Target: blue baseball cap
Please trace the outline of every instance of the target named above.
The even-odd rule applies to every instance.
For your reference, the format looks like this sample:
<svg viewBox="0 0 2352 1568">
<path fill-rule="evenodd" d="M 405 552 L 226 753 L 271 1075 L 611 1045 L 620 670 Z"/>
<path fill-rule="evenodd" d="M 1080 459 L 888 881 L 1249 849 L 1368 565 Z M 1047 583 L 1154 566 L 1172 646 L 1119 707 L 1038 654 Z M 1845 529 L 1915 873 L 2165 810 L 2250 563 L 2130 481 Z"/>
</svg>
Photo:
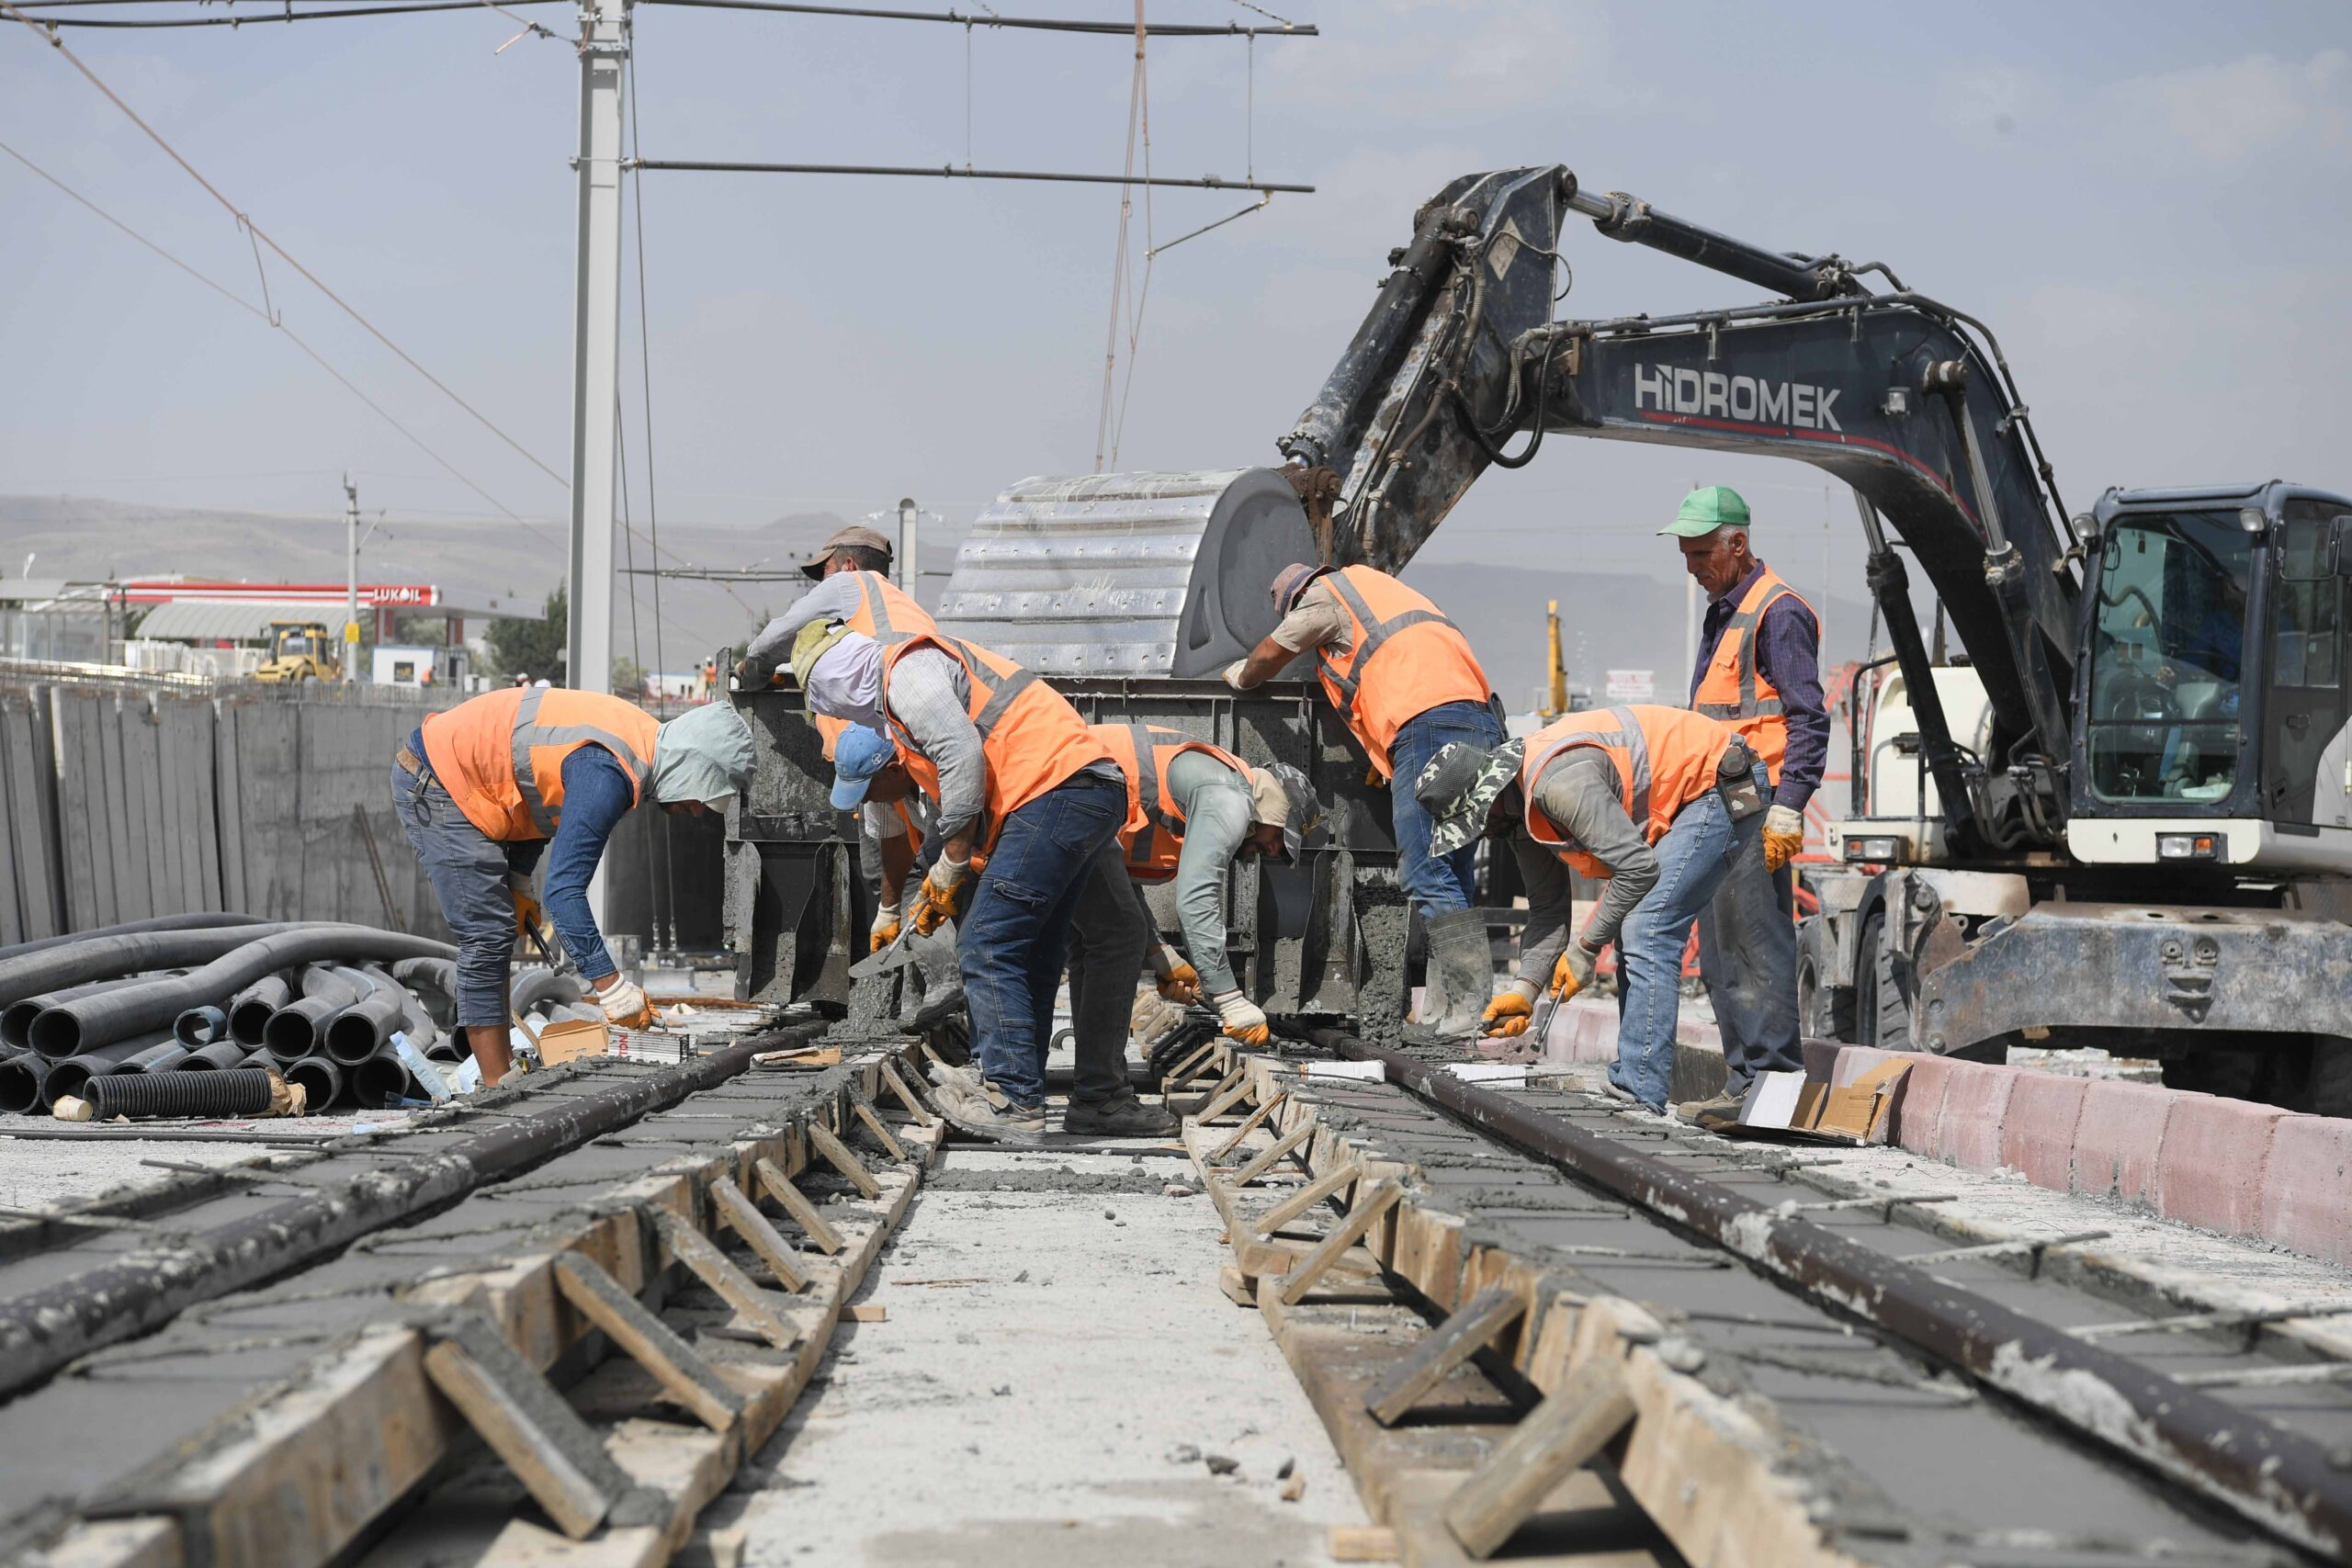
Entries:
<svg viewBox="0 0 2352 1568">
<path fill-rule="evenodd" d="M 831 804 L 837 809 L 849 809 L 861 804 L 875 775 L 897 758 L 896 743 L 878 731 L 867 726 L 853 725 L 843 731 L 835 744 L 836 780 L 831 794 Z"/>
</svg>

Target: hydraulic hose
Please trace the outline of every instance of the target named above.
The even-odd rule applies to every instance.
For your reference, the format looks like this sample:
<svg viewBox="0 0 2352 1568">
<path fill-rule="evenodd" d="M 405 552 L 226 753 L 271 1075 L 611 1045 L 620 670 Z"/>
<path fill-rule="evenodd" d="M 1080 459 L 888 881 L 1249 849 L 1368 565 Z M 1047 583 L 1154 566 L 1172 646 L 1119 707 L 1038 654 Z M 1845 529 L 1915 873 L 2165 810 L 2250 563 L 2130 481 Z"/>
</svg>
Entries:
<svg viewBox="0 0 2352 1568">
<path fill-rule="evenodd" d="M 510 1008 L 516 1014 L 526 1014 L 542 1002 L 567 1005 L 580 1001 L 586 996 L 588 987 L 579 976 L 545 968 L 532 968 L 516 976 L 510 988 Z"/>
<path fill-rule="evenodd" d="M 159 1076 L 113 1075 L 90 1081 L 87 1096 L 96 1118 L 251 1116 L 268 1111 L 272 1100 L 272 1074 L 260 1068 L 205 1073 L 169 1073 Z"/>
<path fill-rule="evenodd" d="M 345 1091 L 345 1075 L 337 1064 L 323 1055 L 311 1055 L 285 1065 L 281 1071 L 287 1083 L 303 1088 L 307 1098 L 306 1110 L 311 1112 L 325 1111 L 339 1103 Z"/>
<path fill-rule="evenodd" d="M 265 918 L 243 913 L 198 911 L 150 918 L 0 947 L 0 962 L 78 942 L 150 931 L 237 926 L 256 926 L 271 922 Z"/>
<path fill-rule="evenodd" d="M 243 1068 L 250 1053 L 246 1047 L 232 1040 L 220 1040 L 194 1050 L 177 1065 L 180 1072 L 229 1071 Z"/>
<path fill-rule="evenodd" d="M 126 1066 L 132 1057 L 153 1054 L 160 1046 L 177 1044 L 170 1034 L 152 1032 L 96 1048 L 48 1065 L 48 1070 L 35 1088 L 33 1102 L 23 1110 L 48 1110 L 60 1096 L 81 1095 L 88 1080 L 124 1070 L 137 1072 L 143 1069 Z M 0 1107 L 14 1110 L 13 1096 L 0 1096 Z M 18 1059 L 27 1062 L 39 1059 L 38 1055 Z"/>
<path fill-rule="evenodd" d="M 181 1043 L 194 1048 L 228 1039 L 228 1014 L 221 1007 L 206 1005 L 184 1010 L 175 1021 L 174 1034 Z"/>
<path fill-rule="evenodd" d="M 147 971 L 210 963 L 263 936 L 302 929 L 298 923 L 284 922 L 269 925 L 218 926 L 85 938 L 12 959 L 0 960 L 0 1005 L 96 980 Z"/>
<path fill-rule="evenodd" d="M 273 1013 L 264 1030 L 263 1043 L 280 1062 L 291 1062 L 321 1049 L 328 1020 L 358 999 L 361 988 L 328 964 L 313 964 L 303 971 L 300 983 L 300 997 Z"/>
<path fill-rule="evenodd" d="M 382 960 L 422 956 L 453 958 L 455 951 L 448 943 L 351 925 L 313 925 L 287 930 L 247 928 L 269 932 L 183 976 L 122 987 L 46 1009 L 34 1021 L 29 1035 L 35 1049 L 53 1057 L 68 1056 L 88 1046 L 168 1026 L 187 1008 L 209 1002 L 294 964 L 334 958 Z"/>
<path fill-rule="evenodd" d="M 90 982 L 60 990 L 23 998 L 0 1010 L 0 1045 L 21 1049 L 29 1049 L 29 1032 L 32 1021 L 45 1007 L 108 990 L 155 976 L 136 975 Z"/>
<path fill-rule="evenodd" d="M 400 1002 L 402 1014 L 398 1028 L 421 1055 L 429 1055 L 441 1041 L 440 1031 L 423 1003 L 408 987 L 396 978 L 389 980 Z"/>
<path fill-rule="evenodd" d="M 292 987 L 285 975 L 268 975 L 240 990 L 232 997 L 227 1010 L 232 1037 L 252 1049 L 262 1046 L 268 1017 L 293 999 Z"/>
<path fill-rule="evenodd" d="M 354 1095 L 361 1108 L 381 1110 L 400 1099 L 427 1099 L 392 1047 L 387 1045 L 376 1054 L 349 1067 L 345 1076 L 351 1081 Z"/>
<path fill-rule="evenodd" d="M 25 1052 L 0 1062 L 0 1111 L 14 1114 L 29 1114 L 42 1108 L 45 1082 L 62 1064 L 55 1064 L 36 1053 Z"/>
<path fill-rule="evenodd" d="M 328 1021 L 322 1039 L 326 1055 L 347 1067 L 364 1062 L 387 1047 L 391 1033 L 401 1027 L 404 1012 L 402 993 L 388 978 L 371 971 L 337 967 L 336 976 L 363 989 L 356 1001 Z"/>
</svg>

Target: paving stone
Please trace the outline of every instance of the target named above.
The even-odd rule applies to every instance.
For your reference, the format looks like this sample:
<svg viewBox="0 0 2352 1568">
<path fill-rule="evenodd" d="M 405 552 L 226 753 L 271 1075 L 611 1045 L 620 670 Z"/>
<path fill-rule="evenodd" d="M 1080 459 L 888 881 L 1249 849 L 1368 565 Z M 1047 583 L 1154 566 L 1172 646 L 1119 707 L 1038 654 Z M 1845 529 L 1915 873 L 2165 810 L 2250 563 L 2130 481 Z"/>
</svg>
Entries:
<svg viewBox="0 0 2352 1568">
<path fill-rule="evenodd" d="M 2000 1166 L 2001 1125 L 2011 1091 L 2022 1070 L 1990 1064 L 1950 1061 L 1951 1072 L 1938 1121 L 1933 1153 L 1945 1161 L 1969 1169 L 1990 1170 Z"/>
<path fill-rule="evenodd" d="M 2199 1095 L 2180 1097 L 2170 1112 L 2158 1158 L 2154 1191 L 2157 1211 L 2166 1217 L 2227 1234 L 2255 1234 L 2260 1222 L 2264 1175 L 2274 1128 L 2290 1114 L 2277 1108 L 2240 1100 Z"/>
<path fill-rule="evenodd" d="M 2352 1265 L 2352 1119 L 2291 1115 L 2278 1122 L 2273 1130 L 2263 1179 L 2258 1220 L 2260 1235 L 2280 1246 L 2340 1265 Z"/>
<path fill-rule="evenodd" d="M 2000 1165 L 2018 1171 L 2036 1185 L 2060 1191 L 2069 1190 L 2075 1131 L 2084 1108 L 2089 1079 L 2024 1069 L 2013 1087 L 2000 1125 Z"/>
<path fill-rule="evenodd" d="M 1936 1153 L 1936 1130 L 1955 1066 L 1965 1066 L 1942 1057 L 1915 1055 L 1890 1111 L 1890 1142 L 1913 1153 L 1931 1156 Z M 1859 1054 L 1867 1048 L 1853 1048 Z"/>
<path fill-rule="evenodd" d="M 2088 1196 L 2113 1196 L 2133 1203 L 2153 1203 L 2154 1178 L 2167 1122 L 2176 1102 L 2195 1097 L 2151 1084 L 2100 1079 L 2089 1083 L 2076 1125 L 2069 1174 L 2073 1191 Z"/>
</svg>

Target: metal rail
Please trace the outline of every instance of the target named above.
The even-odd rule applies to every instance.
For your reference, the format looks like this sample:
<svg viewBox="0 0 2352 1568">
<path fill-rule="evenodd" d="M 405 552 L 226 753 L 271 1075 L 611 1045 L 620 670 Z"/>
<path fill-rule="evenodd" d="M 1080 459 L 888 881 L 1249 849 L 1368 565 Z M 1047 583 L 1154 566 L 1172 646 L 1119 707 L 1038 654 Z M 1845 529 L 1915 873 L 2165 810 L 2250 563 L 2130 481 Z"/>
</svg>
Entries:
<svg viewBox="0 0 2352 1568">
<path fill-rule="evenodd" d="M 2211 1395 L 1802 1218 L 1791 1216 L 1634 1149 L 1471 1084 L 1409 1055 L 1362 1042 L 1338 1029 L 1314 1029 L 1306 1037 L 1349 1059 L 1382 1063 L 1390 1081 L 1531 1155 L 1544 1158 L 1749 1261 L 1827 1307 L 1861 1319 L 2079 1433 L 2102 1448 L 2183 1483 L 2284 1540 L 2339 1559 L 2352 1551 L 2352 1475 L 2320 1444 Z"/>
</svg>

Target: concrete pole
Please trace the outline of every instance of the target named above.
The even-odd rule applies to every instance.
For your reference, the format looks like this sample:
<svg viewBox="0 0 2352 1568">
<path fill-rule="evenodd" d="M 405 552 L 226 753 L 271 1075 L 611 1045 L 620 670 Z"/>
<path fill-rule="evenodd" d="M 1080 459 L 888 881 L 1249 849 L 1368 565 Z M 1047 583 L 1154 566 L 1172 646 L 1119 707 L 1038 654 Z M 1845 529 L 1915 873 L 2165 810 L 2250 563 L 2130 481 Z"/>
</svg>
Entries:
<svg viewBox="0 0 2352 1568">
<path fill-rule="evenodd" d="M 622 234 L 620 175 L 623 70 L 627 52 L 626 0 L 582 0 L 582 37 L 579 138 L 574 351 L 575 374 L 570 530 L 568 662 L 565 683 L 580 691 L 610 691 L 616 502 L 615 479 Z"/>
<path fill-rule="evenodd" d="M 343 682 L 346 684 L 355 682 L 359 645 L 352 634 L 357 624 L 357 570 L 358 546 L 356 491 L 347 473 L 343 477 L 346 496 L 346 564 L 347 584 L 345 624 L 341 633 L 343 640 L 341 662 Z"/>
<path fill-rule="evenodd" d="M 912 498 L 905 498 L 899 503 L 899 538 L 896 558 L 899 586 L 909 594 L 918 596 L 919 576 L 917 561 L 920 513 Z"/>
</svg>

